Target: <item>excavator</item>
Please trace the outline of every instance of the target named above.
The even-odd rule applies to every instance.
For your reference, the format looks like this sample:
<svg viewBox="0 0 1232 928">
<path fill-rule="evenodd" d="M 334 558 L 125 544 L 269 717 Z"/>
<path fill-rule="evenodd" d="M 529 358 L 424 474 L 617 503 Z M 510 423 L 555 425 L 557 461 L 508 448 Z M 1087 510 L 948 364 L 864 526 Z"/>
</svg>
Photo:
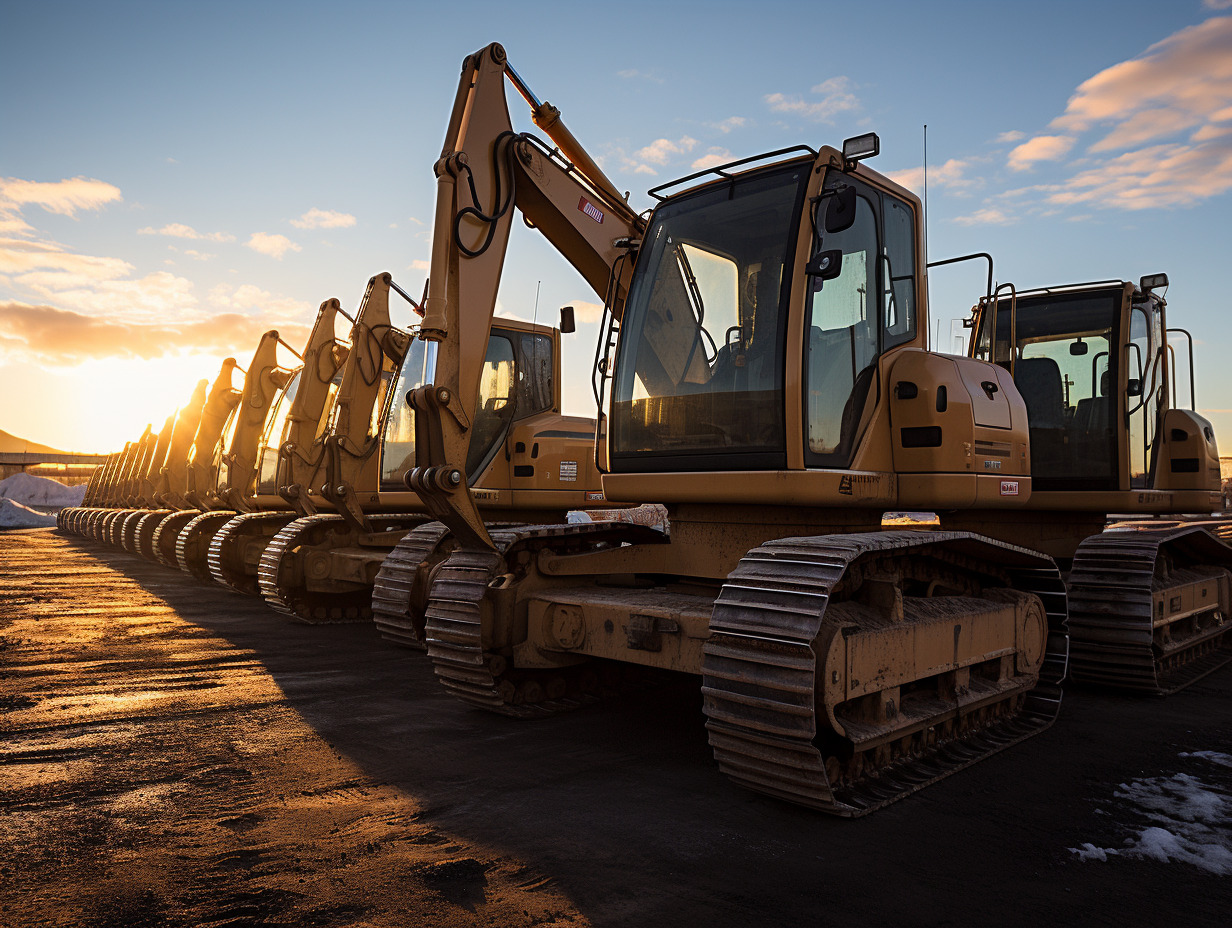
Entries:
<svg viewBox="0 0 1232 928">
<path fill-rule="evenodd" d="M 154 502 L 175 507 L 132 512 L 125 516 L 125 548 L 182 569 L 202 579 L 209 579 L 202 553 L 215 529 L 236 513 L 219 510 L 244 499 L 236 487 L 248 485 L 259 468 L 271 472 L 281 450 L 260 445 L 268 416 L 276 406 L 287 416 L 283 395 L 294 395 L 303 368 L 287 369 L 278 361 L 278 345 L 300 357 L 274 330 L 263 334 L 239 392 L 230 385 L 236 362 L 228 358 L 212 388 L 207 380 L 200 381 L 188 405 L 178 412 L 170 435 L 160 434 L 159 449 L 150 463 L 142 503 Z M 307 349 L 317 372 L 323 372 L 327 385 L 348 349 L 335 335 L 334 317 L 345 314 L 335 299 L 322 304 Z M 313 391 L 307 388 L 293 407 L 292 416 L 315 429 L 324 398 L 312 406 Z M 170 526 L 159 534 L 160 549 L 153 548 L 153 536 L 172 515 Z M 151 485 L 156 474 L 159 484 Z"/>
<path fill-rule="evenodd" d="M 394 290 L 418 310 L 418 304 L 384 273 L 371 279 L 352 334 L 353 347 L 340 372 L 326 427 L 307 448 L 301 438 L 283 440 L 282 470 L 272 476 L 280 496 L 295 508 L 295 513 L 254 511 L 237 516 L 216 532 L 208 558 L 214 579 L 237 591 L 252 592 L 254 567 L 257 588 L 273 609 L 307 622 L 362 620 L 374 617 L 373 583 L 382 571 L 387 583 L 422 587 L 431 565 L 404 550 L 396 563 L 385 563 L 395 544 L 430 520 L 401 478 L 415 462 L 414 414 L 393 399 L 432 379 L 436 354 L 410 332 L 394 326 L 389 316 L 389 294 Z M 483 353 L 472 360 L 484 383 L 472 412 L 474 442 L 468 452 L 484 498 L 483 507 L 505 518 L 563 521 L 569 510 L 600 505 L 602 497 L 590 452 L 593 422 L 560 415 L 558 329 L 511 319 L 485 320 Z M 377 625 L 388 638 L 414 646 L 422 641 L 412 620 L 383 608 L 378 596 L 375 606 Z M 268 442 L 280 427 L 276 414 Z"/>
<path fill-rule="evenodd" d="M 152 438 L 152 427 L 148 425 L 142 435 L 135 441 L 127 443 L 122 451 L 118 453 L 100 488 L 99 505 L 93 508 L 86 517 L 87 532 L 98 540 L 109 541 L 116 527 L 117 520 L 126 514 L 134 474 L 139 470 L 149 451 Z"/>
<path fill-rule="evenodd" d="M 180 529 L 175 539 L 176 560 L 181 570 L 201 580 L 211 580 L 207 558 L 210 543 L 216 532 L 237 514 L 232 502 L 241 493 L 237 487 L 247 487 L 259 464 L 260 441 L 269 416 L 291 381 L 303 368 L 283 366 L 278 357 L 279 345 L 301 360 L 301 356 L 283 340 L 274 329 L 262 335 L 219 441 L 213 444 L 211 457 L 196 453 L 189 467 L 186 497 L 198 513 Z M 333 318 L 319 312 L 312 338 L 333 336 Z M 320 337 L 315 330 L 324 329 Z M 206 440 L 214 434 L 212 428 Z"/>
<path fill-rule="evenodd" d="M 352 323 L 352 332 L 360 331 L 367 303 L 363 303 L 355 318 L 343 311 L 337 298 L 323 301 L 303 356 L 303 363 L 274 402 L 259 437 L 254 466 L 247 466 L 238 453 L 228 460 L 227 485 L 218 492 L 235 514 L 210 539 L 206 560 L 213 579 L 236 592 L 257 595 L 256 566 L 269 540 L 283 527 L 300 515 L 280 493 L 278 487 L 301 486 L 323 452 L 322 438 L 341 380 L 343 366 L 352 350 L 351 342 L 339 339 L 334 331 L 338 315 Z"/>
<path fill-rule="evenodd" d="M 185 483 L 188 463 L 208 393 L 209 381 L 202 379 L 197 383 L 187 404 L 178 410 L 166 454 L 163 459 L 151 473 L 152 489 L 150 507 L 137 517 L 133 531 L 133 547 L 130 551 L 153 561 L 158 561 L 154 546 L 154 535 L 163 519 L 172 514 L 179 488 Z"/>
<path fill-rule="evenodd" d="M 657 203 L 647 218 L 638 215 L 565 127 L 556 108 L 538 99 L 495 43 L 466 58 L 436 175 L 438 188 L 429 287 L 419 338 L 436 344 L 436 378 L 410 392 L 416 432 L 416 464 L 406 481 L 444 528 L 450 549 L 432 571 L 423 617 L 428 655 L 443 686 L 470 705 L 516 717 L 543 717 L 593 699 L 597 680 L 614 664 L 682 671 L 700 678 L 709 737 L 720 769 L 743 787 L 838 815 L 860 816 L 1049 727 L 1058 712 L 1068 656 L 1065 587 L 1054 558 L 998 535 L 997 526 L 1032 495 L 1027 408 L 1008 370 L 992 362 L 928 352 L 927 274 L 919 198 L 864 164 L 880 149 L 874 133 L 821 149 L 799 146 L 705 170 L 650 191 Z M 471 359 L 482 351 L 515 206 L 604 298 L 605 313 L 595 358 L 596 455 L 607 500 L 665 504 L 671 532 L 618 523 L 485 526 L 467 457 L 480 378 Z M 886 509 L 959 509 L 979 531 L 882 530 Z M 505 93 L 509 81 L 553 144 L 512 130 Z M 425 553 L 413 532 L 400 545 Z"/>
<path fill-rule="evenodd" d="M 1081 682 L 1161 695 L 1174 692 L 1232 660 L 1232 553 L 1226 545 L 1232 523 L 1208 515 L 1222 506 L 1219 458 L 1213 427 L 1194 410 L 1192 339 L 1185 330 L 1168 328 L 1163 290 L 1168 286 L 1167 274 L 1153 274 L 1134 281 L 1109 280 L 1019 292 L 1008 284 L 982 298 L 969 321 L 975 333 L 968 351 L 973 358 L 991 360 L 1009 371 L 1027 407 L 1033 491 L 1024 511 L 1010 517 L 1023 543 L 1051 554 L 1067 569 L 1072 678 Z M 1174 333 L 1189 340 L 1189 409 L 1177 407 Z M 1120 520 L 1106 532 L 1103 525 L 1115 513 Z"/>
</svg>

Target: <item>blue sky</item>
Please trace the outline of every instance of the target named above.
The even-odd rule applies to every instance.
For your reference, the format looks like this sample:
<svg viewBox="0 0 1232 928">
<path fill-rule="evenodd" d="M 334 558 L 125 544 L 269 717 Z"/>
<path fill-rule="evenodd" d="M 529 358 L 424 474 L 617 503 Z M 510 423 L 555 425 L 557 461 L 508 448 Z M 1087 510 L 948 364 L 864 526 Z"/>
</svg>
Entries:
<svg viewBox="0 0 1232 928">
<path fill-rule="evenodd" d="M 1183 0 L 1175 3 L 793 3 L 451 4 L 385 3 L 2 3 L 0 12 L 0 429 L 63 447 L 104 450 L 161 421 L 230 352 L 246 364 L 261 331 L 273 327 L 302 342 L 319 302 L 334 295 L 354 309 L 370 275 L 387 270 L 411 293 L 424 286 L 434 192 L 433 172 L 463 56 L 497 40 L 538 95 L 559 106 L 568 125 L 639 209 L 651 205 L 645 190 L 710 163 L 802 143 L 816 146 L 875 129 L 883 149 L 873 166 L 917 186 L 923 124 L 929 125 L 930 258 L 990 250 L 999 279 L 1024 287 L 1167 271 L 1170 321 L 1197 335 L 1198 403 L 1232 450 L 1232 370 L 1224 359 L 1231 303 L 1225 286 L 1232 163 L 1232 0 Z M 597 300 L 577 275 L 536 235 L 517 223 L 501 292 L 500 309 L 530 319 L 553 322 L 558 306 L 573 302 L 591 320 Z M 974 266 L 933 275 L 932 316 L 945 334 L 982 290 L 982 272 Z M 566 411 L 593 415 L 589 381 L 596 327 L 585 321 L 566 343 Z M 515 128 L 533 129 L 521 99 L 510 96 Z"/>
</svg>

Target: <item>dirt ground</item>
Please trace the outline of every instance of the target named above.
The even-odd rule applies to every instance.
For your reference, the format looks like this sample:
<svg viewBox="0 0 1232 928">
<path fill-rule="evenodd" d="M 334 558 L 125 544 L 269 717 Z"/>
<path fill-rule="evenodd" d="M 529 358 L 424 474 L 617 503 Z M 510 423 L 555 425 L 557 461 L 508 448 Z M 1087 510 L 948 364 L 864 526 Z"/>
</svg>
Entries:
<svg viewBox="0 0 1232 928">
<path fill-rule="evenodd" d="M 862 820 L 834 819 L 743 791 L 724 780 L 709 754 L 697 681 L 686 678 L 544 722 L 518 722 L 467 708 L 440 690 L 424 656 L 385 644 L 370 625 L 301 627 L 249 600 L 103 546 L 44 530 L 0 534 L 0 926 L 584 926 L 1137 925 L 1226 923 L 1232 891 L 1228 877 L 1193 864 L 1119 856 L 1084 861 L 1071 847 L 1119 848 L 1158 816 L 1126 806 L 1123 783 L 1171 778 L 1204 784 L 1226 826 L 1210 839 L 1231 859 L 1232 769 L 1202 760 L 1232 753 L 1232 666 L 1167 700 L 1139 699 L 1071 689 L 1053 729 Z"/>
</svg>

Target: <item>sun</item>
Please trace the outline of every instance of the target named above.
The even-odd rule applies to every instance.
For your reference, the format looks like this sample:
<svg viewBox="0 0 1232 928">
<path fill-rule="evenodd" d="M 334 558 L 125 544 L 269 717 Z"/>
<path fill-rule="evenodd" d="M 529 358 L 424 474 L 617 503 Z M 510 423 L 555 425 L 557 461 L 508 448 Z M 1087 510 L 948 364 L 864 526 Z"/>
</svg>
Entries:
<svg viewBox="0 0 1232 928">
<path fill-rule="evenodd" d="M 221 367 L 223 356 L 199 354 L 147 360 L 106 359 L 87 361 L 65 374 L 78 385 L 70 393 L 78 398 L 71 409 L 61 411 L 69 415 L 58 431 L 70 436 L 71 450 L 105 452 L 122 449 L 125 443 L 138 439 L 148 424 L 156 431 L 189 399 L 198 381 L 204 379 L 213 383 Z M 233 387 L 242 387 L 242 372 L 233 373 Z"/>
</svg>

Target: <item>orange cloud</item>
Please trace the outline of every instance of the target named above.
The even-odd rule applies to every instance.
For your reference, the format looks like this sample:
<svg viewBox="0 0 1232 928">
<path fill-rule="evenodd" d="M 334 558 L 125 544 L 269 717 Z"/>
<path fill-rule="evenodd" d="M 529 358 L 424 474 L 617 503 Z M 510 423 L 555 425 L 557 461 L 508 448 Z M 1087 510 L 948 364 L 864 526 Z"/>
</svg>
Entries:
<svg viewBox="0 0 1232 928">
<path fill-rule="evenodd" d="M 207 240 L 222 243 L 232 242 L 236 239 L 234 235 L 223 233 L 201 233 L 189 226 L 181 223 L 174 223 L 163 226 L 160 230 L 150 227 L 146 227 L 138 230 L 139 235 L 158 235 L 197 240 Z"/>
<path fill-rule="evenodd" d="M 353 215 L 331 210 L 323 210 L 316 208 L 312 208 L 301 216 L 299 220 L 291 220 L 291 225 L 297 228 L 309 230 L 314 229 L 343 228 L 356 226 L 356 219 Z"/>
<path fill-rule="evenodd" d="M 121 190 L 111 184 L 99 180 L 81 177 L 53 182 L 40 182 L 14 178 L 0 178 L 0 205 L 18 209 L 26 205 L 39 205 L 49 212 L 73 217 L 77 210 L 97 209 L 108 203 L 122 201 Z"/>
<path fill-rule="evenodd" d="M 820 96 L 819 100 L 806 100 L 799 97 L 789 97 L 781 93 L 774 93 L 765 96 L 765 102 L 773 112 L 786 113 L 803 117 L 810 120 L 829 123 L 840 113 L 858 109 L 860 104 L 850 79 L 845 76 L 837 76 L 828 79 L 810 89 L 811 94 Z"/>
<path fill-rule="evenodd" d="M 1080 172 L 1062 184 L 1042 188 L 1049 191 L 1048 202 L 1060 205 L 1086 204 L 1131 210 L 1188 206 L 1232 189 L 1232 138 L 1225 137 L 1198 145 L 1179 144 L 1155 146 L 1123 154 L 1086 171 Z"/>
<path fill-rule="evenodd" d="M 48 306 L 10 302 L 0 304 L 0 351 L 23 360 L 55 366 L 67 366 L 93 359 L 115 358 L 148 360 L 184 354 L 235 354 L 239 358 L 256 345 L 262 333 L 270 329 L 269 320 L 236 313 L 225 313 L 182 323 L 140 323 L 118 322 Z M 310 331 L 310 325 L 283 323 L 277 327 L 283 338 L 293 346 L 305 344 Z"/>
<path fill-rule="evenodd" d="M 981 181 L 965 176 L 970 162 L 957 159 L 950 159 L 942 164 L 933 166 L 928 173 L 928 182 L 957 191 L 979 185 Z M 889 178 L 902 186 L 914 191 L 919 191 L 923 189 L 925 173 L 921 166 L 887 174 Z"/>
<path fill-rule="evenodd" d="M 1170 136 L 1177 132 L 1228 116 L 1224 114 L 1232 101 L 1232 17 L 1215 17 L 1181 30 L 1149 48 L 1141 57 L 1118 63 L 1102 71 L 1080 85 L 1068 103 L 1065 113 L 1053 120 L 1052 127 L 1071 132 L 1082 132 L 1101 124 L 1112 123 L 1114 128 L 1092 150 L 1111 150 Z"/>
<path fill-rule="evenodd" d="M 302 250 L 301 246 L 280 234 L 270 234 L 259 232 L 252 234 L 245 246 L 257 252 L 280 260 L 288 250 L 297 252 Z"/>
<path fill-rule="evenodd" d="M 1027 170 L 1038 161 L 1058 161 L 1071 149 L 1075 142 L 1073 137 L 1049 135 L 1041 135 L 1033 138 L 1015 147 L 1010 153 L 1007 164 L 1012 170 L 1019 171 Z"/>
</svg>

